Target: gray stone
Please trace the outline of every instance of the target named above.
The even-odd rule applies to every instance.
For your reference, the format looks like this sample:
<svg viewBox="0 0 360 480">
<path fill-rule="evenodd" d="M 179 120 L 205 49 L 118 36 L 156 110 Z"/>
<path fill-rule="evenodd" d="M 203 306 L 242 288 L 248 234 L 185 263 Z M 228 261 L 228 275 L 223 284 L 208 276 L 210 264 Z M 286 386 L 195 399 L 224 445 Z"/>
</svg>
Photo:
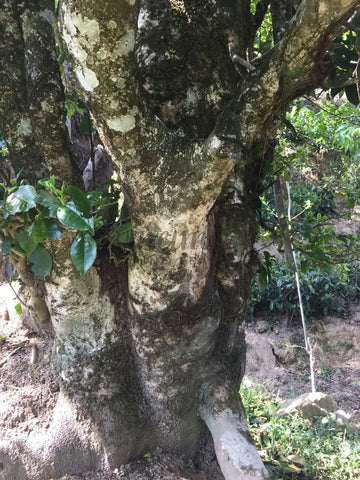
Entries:
<svg viewBox="0 0 360 480">
<path fill-rule="evenodd" d="M 335 411 L 337 406 L 336 403 L 332 397 L 326 394 L 319 392 L 312 393 L 307 393 L 293 399 L 283 402 L 283 404 L 276 414 L 281 415 L 286 415 L 297 411 L 301 417 L 310 419 L 316 416 L 324 416 Z"/>
</svg>

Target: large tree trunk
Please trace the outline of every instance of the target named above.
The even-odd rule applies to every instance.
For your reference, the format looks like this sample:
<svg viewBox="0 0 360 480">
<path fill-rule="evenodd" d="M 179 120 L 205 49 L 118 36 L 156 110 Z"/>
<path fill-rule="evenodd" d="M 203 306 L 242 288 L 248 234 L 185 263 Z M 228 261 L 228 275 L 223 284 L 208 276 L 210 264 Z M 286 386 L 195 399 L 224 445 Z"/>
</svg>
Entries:
<svg viewBox="0 0 360 480">
<path fill-rule="evenodd" d="M 106 247 L 99 254 L 97 263 L 83 279 L 69 260 L 70 239 L 53 247 L 55 265 L 50 277 L 35 293 L 45 291 L 44 297 L 55 338 L 54 364 L 61 381 L 61 391 L 50 429 L 12 440 L 5 438 L 0 446 L 1 478 L 38 480 L 108 466 L 113 467 L 160 446 L 178 453 L 194 452 L 210 431 L 221 470 L 226 480 L 267 479 L 266 471 L 250 439 L 238 390 L 245 367 L 244 322 L 255 260 L 252 247 L 256 234 L 257 196 L 264 170 L 263 159 L 276 128 L 276 118 L 295 95 L 317 85 L 329 73 L 319 67 L 334 25 L 358 3 L 354 0 L 303 1 L 281 41 L 253 66 L 236 60 L 245 59 L 257 20 L 250 15 L 250 2 L 204 1 L 169 2 L 165 0 L 102 2 L 66 0 L 60 2 L 61 35 L 103 143 L 121 180 L 134 231 L 134 249 L 127 263 L 112 264 Z M 9 52 L 15 46 L 19 51 L 1 71 L 0 100 L 10 120 L 1 124 L 16 169 L 26 166 L 26 151 L 34 154 L 28 178 L 54 173 L 58 179 L 74 183 L 61 117 L 61 91 L 58 72 L 40 67 L 48 48 L 53 52 L 53 36 L 49 28 L 53 1 L 18 3 L 6 0 L 0 12 L 4 34 L 3 43 Z M 50 107 L 40 95 L 34 103 L 31 93 L 44 83 L 52 88 L 54 124 L 46 117 Z M 15 108 L 10 90 L 15 86 L 25 92 Z M 41 57 L 30 58 L 28 52 L 34 38 Z"/>
</svg>

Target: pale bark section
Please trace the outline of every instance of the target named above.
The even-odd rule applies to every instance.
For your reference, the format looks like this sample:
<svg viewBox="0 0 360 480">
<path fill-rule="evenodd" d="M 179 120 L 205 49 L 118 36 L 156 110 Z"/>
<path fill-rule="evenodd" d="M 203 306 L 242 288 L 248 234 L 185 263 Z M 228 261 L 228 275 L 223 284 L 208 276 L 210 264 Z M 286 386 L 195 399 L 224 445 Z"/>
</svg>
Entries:
<svg viewBox="0 0 360 480">
<path fill-rule="evenodd" d="M 138 261 L 130 263 L 129 274 L 129 292 L 132 299 L 136 302 L 135 313 L 142 314 L 161 311 L 169 307 L 173 302 L 174 298 L 184 298 L 189 305 L 194 304 L 198 301 L 202 294 L 209 276 L 210 260 L 209 228 L 206 216 L 208 208 L 204 206 L 194 211 L 184 212 L 175 218 L 149 216 L 136 231 L 137 244 L 142 246 L 137 248 L 136 253 Z M 161 277 L 158 275 L 161 270 Z"/>
<path fill-rule="evenodd" d="M 332 39 L 334 27 L 345 15 L 350 13 L 352 8 L 360 4 L 358 0 L 308 0 L 302 2 L 297 10 L 296 14 L 291 23 L 287 32 L 278 46 L 279 56 L 279 66 L 286 84 L 286 89 L 295 92 L 300 88 L 308 88 L 319 85 L 326 75 L 325 71 L 321 72 L 321 62 Z"/>
<path fill-rule="evenodd" d="M 326 48 L 330 42 L 331 38 L 327 39 L 327 35 L 331 34 L 334 27 L 335 23 L 342 19 L 351 9 L 359 4 L 359 0 L 308 0 L 301 3 L 291 24 L 281 43 L 280 49 L 281 53 L 281 58 L 284 62 L 284 66 L 288 65 L 290 69 L 308 64 L 308 68 L 313 68 L 314 64 L 318 58 L 315 52 L 324 53 L 324 41 L 327 42 Z M 298 72 L 299 79 L 301 78 Z"/>
<path fill-rule="evenodd" d="M 51 316 L 55 333 L 55 339 L 53 363 L 60 377 L 63 396 L 62 404 L 66 409 L 58 408 L 59 419 L 64 412 L 64 431 L 66 435 L 67 426 L 80 431 L 76 438 L 86 439 L 86 432 L 82 434 L 84 426 L 94 434 L 89 441 L 89 449 L 97 452 L 94 458 L 101 458 L 103 462 L 113 468 L 148 450 L 152 431 L 143 409 L 143 399 L 138 379 L 134 371 L 126 322 L 124 291 L 118 285 L 125 270 L 115 268 L 108 274 L 119 278 L 109 278 L 105 281 L 100 272 L 94 266 L 82 278 L 68 257 L 68 248 L 64 247 L 60 254 L 64 260 L 61 269 L 56 268 L 46 286 L 47 294 L 46 298 Z M 69 410 L 77 413 L 76 418 L 67 422 Z M 115 286 L 116 293 L 112 292 L 104 284 Z M 82 421 L 84 410 L 86 414 L 86 421 Z"/>
<path fill-rule="evenodd" d="M 239 129 L 238 135 L 244 145 L 251 146 L 255 142 L 264 140 L 264 125 L 268 124 L 268 132 L 269 138 L 274 132 L 276 127 L 274 116 L 282 112 L 290 102 L 299 95 L 315 87 L 321 87 L 323 81 L 331 74 L 326 68 L 331 62 L 324 66 L 323 61 L 333 37 L 335 26 L 359 4 L 359 0 L 304 0 L 300 4 L 282 40 L 272 49 L 267 52 L 255 64 L 257 69 L 249 74 L 249 80 L 236 101 L 239 112 L 237 125 Z"/>
<path fill-rule="evenodd" d="M 72 56 L 74 69 L 79 82 L 83 89 L 86 96 L 99 106 L 99 112 L 106 130 L 121 137 L 134 129 L 139 112 L 136 106 L 135 82 L 128 72 L 133 67 L 135 42 L 137 1 L 131 2 L 124 0 L 116 2 L 116 6 L 109 2 L 103 6 L 99 3 L 89 2 L 77 2 L 71 0 L 60 2 L 59 9 L 62 27 L 62 38 Z M 92 114 L 95 112 L 95 106 L 91 105 Z"/>
<path fill-rule="evenodd" d="M 210 278 L 214 241 L 214 227 L 212 218 L 209 213 L 235 164 L 231 151 L 223 150 L 223 142 L 213 134 L 202 148 L 189 142 L 185 150 L 178 151 L 171 146 L 165 153 L 159 145 L 152 158 L 158 164 L 157 169 L 152 165 L 129 169 L 130 175 L 123 178 L 130 186 L 132 212 L 135 218 L 133 223 L 135 242 L 135 251 L 129 265 L 129 291 L 133 306 L 133 312 L 140 315 L 160 312 L 174 304 L 185 306 L 192 305 L 199 301 Z M 174 135 L 168 140 L 174 144 L 179 140 Z"/>
<path fill-rule="evenodd" d="M 107 294 L 102 291 L 102 284 L 95 268 L 91 268 L 84 278 L 80 277 L 70 259 L 65 261 L 60 275 L 53 273 L 50 281 L 46 283 L 47 301 L 57 339 L 65 343 L 70 350 L 72 341 L 79 349 L 79 343 L 83 344 L 83 348 L 92 349 L 102 349 L 108 341 L 115 340 L 114 335 L 115 328 L 114 319 L 115 311 Z"/>
<path fill-rule="evenodd" d="M 248 433 L 248 429 L 245 419 L 240 420 L 238 414 L 233 412 L 228 408 L 222 411 L 209 413 L 205 411 L 203 417 L 212 435 L 214 441 L 214 445 L 219 465 L 224 476 L 225 480 L 264 480 L 270 477 L 265 468 L 255 447 L 247 437 Z"/>
</svg>

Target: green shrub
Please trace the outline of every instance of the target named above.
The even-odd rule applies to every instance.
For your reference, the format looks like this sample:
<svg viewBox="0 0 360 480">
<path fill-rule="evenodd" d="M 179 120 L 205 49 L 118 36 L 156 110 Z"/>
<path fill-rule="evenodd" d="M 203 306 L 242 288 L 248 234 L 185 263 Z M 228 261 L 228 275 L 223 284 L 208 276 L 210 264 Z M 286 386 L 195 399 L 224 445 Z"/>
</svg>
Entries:
<svg viewBox="0 0 360 480">
<path fill-rule="evenodd" d="M 315 268 L 305 273 L 300 274 L 301 289 L 305 318 L 310 319 L 334 313 L 341 314 L 345 312 L 348 302 L 358 293 L 360 286 L 360 278 L 359 265 L 336 265 L 326 269 Z M 298 298 L 294 272 L 283 263 L 273 262 L 268 277 L 268 282 L 265 287 L 261 283 L 258 276 L 253 283 L 250 307 L 250 311 L 255 314 L 260 311 L 276 311 L 297 316 L 299 312 Z"/>
<path fill-rule="evenodd" d="M 322 223 L 334 212 L 335 208 L 334 196 L 327 186 L 318 186 L 314 184 L 300 182 L 296 183 L 291 182 L 291 216 L 295 219 L 292 225 L 293 229 L 301 232 L 303 228 L 302 224 L 309 215 L 316 219 L 320 215 Z M 260 198 L 261 202 L 261 207 L 259 214 L 263 226 L 270 229 L 274 237 L 276 237 L 276 227 L 278 223 L 277 215 L 274 202 L 274 197 L 272 189 L 267 189 Z"/>
<path fill-rule="evenodd" d="M 304 210 L 305 204 L 309 205 L 309 208 L 315 215 L 319 213 L 322 215 L 331 215 L 334 211 L 335 206 L 333 194 L 325 187 L 307 183 L 299 183 L 291 185 L 292 214 L 292 218 Z"/>
<path fill-rule="evenodd" d="M 296 478 L 295 473 L 301 474 L 301 478 L 310 478 L 314 480 L 352 480 L 358 477 L 360 469 L 360 438 L 346 424 L 341 424 L 331 415 L 325 418 L 310 420 L 300 418 L 295 414 L 277 418 L 276 413 L 279 404 L 263 386 L 253 384 L 246 378 L 240 391 L 250 426 L 250 430 L 262 457 L 265 462 L 270 462 L 274 480 Z"/>
</svg>

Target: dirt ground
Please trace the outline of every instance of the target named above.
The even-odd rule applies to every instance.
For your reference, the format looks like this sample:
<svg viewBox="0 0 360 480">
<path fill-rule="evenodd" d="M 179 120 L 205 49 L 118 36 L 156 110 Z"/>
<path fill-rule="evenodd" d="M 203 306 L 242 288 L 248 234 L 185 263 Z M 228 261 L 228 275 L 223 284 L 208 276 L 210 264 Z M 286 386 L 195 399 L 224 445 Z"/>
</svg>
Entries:
<svg viewBox="0 0 360 480">
<path fill-rule="evenodd" d="M 337 403 L 338 409 L 342 410 L 351 415 L 351 421 L 360 428 L 360 301 L 349 306 L 347 316 L 343 318 L 329 316 L 308 326 L 308 334 L 314 349 L 316 390 L 331 395 Z M 286 399 L 300 395 L 311 390 L 308 357 L 303 347 L 304 343 L 302 327 L 298 325 L 288 325 L 285 317 L 272 317 L 268 319 L 260 319 L 249 324 L 247 330 L 247 363 L 246 376 L 265 385 L 281 399 Z"/>
<path fill-rule="evenodd" d="M 52 412 L 59 390 L 59 385 L 51 369 L 51 339 L 37 335 L 22 327 L 21 319 L 15 312 L 14 306 L 18 301 L 9 286 L 5 284 L 0 289 L 0 439 L 14 433 L 28 433 L 39 428 L 45 428 L 50 424 Z M 345 319 L 327 317 L 309 329 L 315 349 L 317 390 L 331 394 L 336 401 L 339 409 L 351 414 L 351 422 L 360 428 L 360 303 L 351 306 Z M 248 358 L 246 375 L 253 380 L 264 383 L 281 399 L 289 398 L 308 391 L 310 387 L 308 365 L 306 354 L 302 348 L 303 342 L 301 326 L 288 326 L 285 319 L 273 317 L 269 319 L 260 319 L 249 324 L 247 330 Z M 212 451 L 204 450 L 198 459 L 184 461 L 180 458 L 170 457 L 163 452 L 156 452 L 149 458 L 140 459 L 110 472 L 92 472 L 82 476 L 65 476 L 60 480 L 113 480 L 117 479 L 140 480 L 223 480 L 222 476 Z"/>
</svg>

